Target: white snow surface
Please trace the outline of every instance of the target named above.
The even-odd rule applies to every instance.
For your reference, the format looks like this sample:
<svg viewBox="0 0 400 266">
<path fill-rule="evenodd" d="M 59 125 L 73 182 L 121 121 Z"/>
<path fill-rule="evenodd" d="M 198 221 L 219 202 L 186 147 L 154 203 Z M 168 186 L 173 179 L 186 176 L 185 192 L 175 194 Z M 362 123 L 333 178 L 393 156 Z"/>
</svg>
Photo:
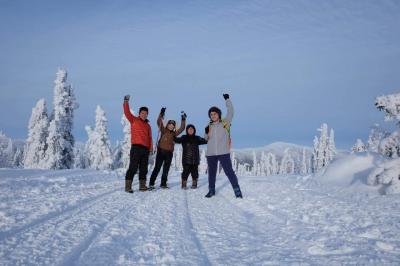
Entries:
<svg viewBox="0 0 400 266">
<path fill-rule="evenodd" d="M 123 192 L 124 178 L 113 172 L 86 170 L 16 170 L 0 169 L 0 265 L 400 265 L 400 195 L 382 195 L 356 190 L 352 193 L 345 193 L 337 187 L 321 182 L 317 178 L 294 176 L 238 177 L 245 198 L 236 200 L 226 176 L 217 176 L 217 195 L 210 199 L 203 198 L 207 191 L 207 178 L 201 175 L 198 190 L 181 190 L 179 173 L 172 174 L 169 179 L 170 189 L 147 192 L 138 192 L 137 176 L 134 181 L 134 195 Z"/>
</svg>

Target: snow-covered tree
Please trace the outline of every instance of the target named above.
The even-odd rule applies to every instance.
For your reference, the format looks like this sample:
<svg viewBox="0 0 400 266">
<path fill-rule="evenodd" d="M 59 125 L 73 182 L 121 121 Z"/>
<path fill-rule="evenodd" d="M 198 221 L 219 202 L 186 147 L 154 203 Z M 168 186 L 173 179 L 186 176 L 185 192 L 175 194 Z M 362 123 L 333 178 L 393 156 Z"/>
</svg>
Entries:
<svg viewBox="0 0 400 266">
<path fill-rule="evenodd" d="M 206 151 L 204 148 L 201 153 L 200 163 L 199 168 L 199 173 L 202 174 L 207 174 L 208 166 L 206 156 Z"/>
<path fill-rule="evenodd" d="M 353 146 L 351 152 L 352 150 L 352 153 L 364 152 L 366 151 L 366 147 L 362 140 L 361 139 L 357 139 L 356 143 Z"/>
<path fill-rule="evenodd" d="M 88 135 L 88 140 L 85 147 L 85 154 L 88 160 L 88 167 L 93 169 L 102 170 L 111 169 L 113 161 L 112 162 L 111 146 L 107 130 L 107 120 L 106 115 L 103 109 L 99 106 L 97 106 L 96 111 L 96 122 L 94 130 L 89 126 L 86 126 L 86 130 Z"/>
<path fill-rule="evenodd" d="M 126 119 L 125 115 L 122 115 L 121 122 L 123 126 L 123 130 L 124 136 L 123 140 L 121 144 L 121 154 L 122 152 L 121 161 L 121 167 L 125 169 L 129 167 L 130 158 L 131 142 L 131 126 L 130 122 Z M 132 111 L 131 109 L 131 113 L 135 113 Z"/>
<path fill-rule="evenodd" d="M 279 167 L 278 162 L 276 158 L 275 154 L 274 154 L 270 152 L 268 153 L 267 154 L 266 172 L 266 175 L 273 175 L 278 174 L 279 170 Z"/>
<path fill-rule="evenodd" d="M 391 134 L 387 132 L 387 131 L 382 128 L 381 128 L 379 124 L 376 124 L 372 126 L 371 129 L 368 139 L 367 145 L 367 149 L 372 152 L 379 152 L 379 145 L 382 139 L 389 136 Z"/>
<path fill-rule="evenodd" d="M 252 171 L 252 175 L 256 176 L 258 175 L 257 170 L 257 164 L 258 166 L 257 160 L 256 153 L 257 152 L 253 151 L 253 164 Z"/>
<path fill-rule="evenodd" d="M 49 128 L 49 134 L 46 141 L 47 147 L 45 156 L 46 160 L 45 168 L 52 169 L 68 169 L 73 167 L 74 161 L 74 153 L 73 149 L 74 145 L 74 138 L 72 132 L 73 126 L 74 110 L 78 108 L 72 86 L 67 83 L 67 73 L 64 69 L 59 69 L 56 75 L 55 85 L 54 90 L 53 111 Z"/>
<path fill-rule="evenodd" d="M 23 162 L 24 154 L 23 149 L 20 148 L 16 148 L 16 150 L 14 154 L 13 161 L 13 167 L 20 168 L 24 167 L 23 166 Z"/>
<path fill-rule="evenodd" d="M 330 131 L 328 143 L 328 161 L 332 161 L 336 155 L 337 151 L 336 150 L 334 132 L 333 128 L 331 128 Z"/>
<path fill-rule="evenodd" d="M 14 153 L 14 148 L 12 140 L 6 136 L 3 132 L 0 131 L 0 167 L 13 167 Z"/>
<path fill-rule="evenodd" d="M 47 142 L 49 122 L 47 109 L 45 99 L 40 99 L 32 110 L 32 112 L 29 123 L 28 128 L 28 137 L 26 141 L 23 162 L 24 168 L 45 168 L 45 156 L 47 148 Z"/>
<path fill-rule="evenodd" d="M 320 138 L 314 137 L 314 150 L 312 155 L 313 159 L 312 158 L 313 164 L 313 172 L 316 172 L 322 168 L 328 165 L 334 157 L 336 153 L 336 149 L 334 139 L 334 132 L 335 131 L 331 130 L 331 136 L 328 135 L 328 126 L 324 122 L 318 130 L 320 132 Z"/>
<path fill-rule="evenodd" d="M 392 158 L 396 158 L 400 157 L 400 131 L 394 131 L 393 133 L 381 140 L 380 144 L 378 149 L 380 153 L 388 157 Z"/>
<path fill-rule="evenodd" d="M 85 144 L 80 142 L 74 144 L 74 164 L 73 168 L 81 169 L 85 169 L 87 167 L 86 164 L 87 163 L 85 153 Z"/>
<path fill-rule="evenodd" d="M 308 173 L 307 158 L 306 153 L 306 149 L 304 148 L 303 147 L 302 158 L 300 172 L 300 174 L 305 175 L 309 174 Z"/>
<path fill-rule="evenodd" d="M 396 119 L 399 126 L 400 126 L 400 93 L 396 93 L 398 94 L 385 95 L 377 97 L 375 101 L 375 105 L 378 110 L 386 112 L 385 113 L 385 121 L 391 121 L 394 119 Z"/>
<path fill-rule="evenodd" d="M 378 131 L 378 133 L 374 133 L 375 137 L 371 137 L 373 145 L 370 146 L 376 147 L 376 143 L 380 140 L 378 151 L 384 155 L 390 158 L 390 159 L 381 163 L 370 173 L 367 180 L 368 184 L 373 185 L 382 184 L 386 194 L 400 193 L 400 157 L 400 135 L 400 131 L 395 131 L 390 134 Z M 400 125 L 400 93 L 391 95 L 381 96 L 376 98 L 375 105 L 379 110 L 385 112 L 385 121 L 397 120 L 397 125 Z"/>
<path fill-rule="evenodd" d="M 295 163 L 289 152 L 291 150 L 288 148 L 286 148 L 284 152 L 283 158 L 282 158 L 280 167 L 279 174 L 293 174 L 294 172 L 295 167 Z"/>
</svg>

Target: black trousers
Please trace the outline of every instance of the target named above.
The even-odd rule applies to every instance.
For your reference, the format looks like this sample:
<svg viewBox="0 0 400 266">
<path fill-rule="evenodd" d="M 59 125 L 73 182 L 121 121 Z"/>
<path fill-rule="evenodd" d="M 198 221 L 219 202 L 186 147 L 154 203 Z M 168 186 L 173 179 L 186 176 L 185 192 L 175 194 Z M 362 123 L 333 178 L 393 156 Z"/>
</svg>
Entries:
<svg viewBox="0 0 400 266">
<path fill-rule="evenodd" d="M 195 180 L 197 180 L 199 177 L 198 169 L 198 165 L 190 165 L 184 164 L 186 165 L 183 165 L 182 180 L 187 180 L 190 174 L 192 175 L 192 179 Z"/>
<path fill-rule="evenodd" d="M 129 167 L 126 173 L 126 179 L 129 180 L 133 180 L 133 178 L 139 169 L 139 180 L 146 180 L 146 178 L 148 171 L 149 152 L 148 148 L 140 145 L 133 145 L 131 146 L 130 155 L 130 162 Z"/>
<path fill-rule="evenodd" d="M 163 168 L 161 180 L 161 185 L 166 185 L 168 176 L 168 174 L 171 164 L 173 156 L 173 152 L 160 149 L 159 148 L 157 152 L 155 166 L 151 175 L 150 181 L 150 185 L 154 185 L 162 166 L 163 166 Z"/>
</svg>

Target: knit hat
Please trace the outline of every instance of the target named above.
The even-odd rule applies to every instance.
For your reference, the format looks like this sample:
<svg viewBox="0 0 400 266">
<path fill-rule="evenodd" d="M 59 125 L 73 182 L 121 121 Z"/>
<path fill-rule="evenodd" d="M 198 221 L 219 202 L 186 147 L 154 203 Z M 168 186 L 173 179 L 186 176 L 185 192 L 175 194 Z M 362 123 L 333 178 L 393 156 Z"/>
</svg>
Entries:
<svg viewBox="0 0 400 266">
<path fill-rule="evenodd" d="M 211 117 L 211 112 L 215 112 L 218 113 L 220 119 L 221 119 L 222 113 L 221 109 L 217 108 L 219 107 L 214 106 L 210 108 L 208 112 L 208 115 L 210 119 Z"/>
<path fill-rule="evenodd" d="M 194 125 L 193 124 L 189 124 L 188 126 L 187 124 L 186 130 L 186 134 L 189 135 L 188 130 L 189 128 L 193 128 L 194 132 L 193 135 L 197 134 L 196 133 L 196 129 Z"/>
<path fill-rule="evenodd" d="M 140 112 L 144 111 L 148 113 L 148 108 L 146 107 L 140 107 L 139 112 L 140 115 Z"/>
<path fill-rule="evenodd" d="M 172 125 L 176 126 L 176 122 L 173 120 L 168 120 L 167 125 L 168 127 L 168 124 L 174 124 Z"/>
</svg>

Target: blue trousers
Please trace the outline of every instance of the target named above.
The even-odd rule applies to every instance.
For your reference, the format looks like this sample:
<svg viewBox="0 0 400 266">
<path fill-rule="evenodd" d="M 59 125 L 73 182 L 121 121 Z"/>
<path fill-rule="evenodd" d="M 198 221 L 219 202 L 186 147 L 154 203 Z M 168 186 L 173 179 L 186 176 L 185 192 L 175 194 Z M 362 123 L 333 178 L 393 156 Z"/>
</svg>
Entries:
<svg viewBox="0 0 400 266">
<path fill-rule="evenodd" d="M 232 189 L 239 188 L 238 179 L 233 169 L 230 154 L 225 154 L 223 155 L 211 156 L 207 156 L 208 168 L 208 172 L 209 190 L 215 192 L 215 187 L 217 170 L 218 162 L 219 161 L 232 186 L 234 188 Z"/>
</svg>

